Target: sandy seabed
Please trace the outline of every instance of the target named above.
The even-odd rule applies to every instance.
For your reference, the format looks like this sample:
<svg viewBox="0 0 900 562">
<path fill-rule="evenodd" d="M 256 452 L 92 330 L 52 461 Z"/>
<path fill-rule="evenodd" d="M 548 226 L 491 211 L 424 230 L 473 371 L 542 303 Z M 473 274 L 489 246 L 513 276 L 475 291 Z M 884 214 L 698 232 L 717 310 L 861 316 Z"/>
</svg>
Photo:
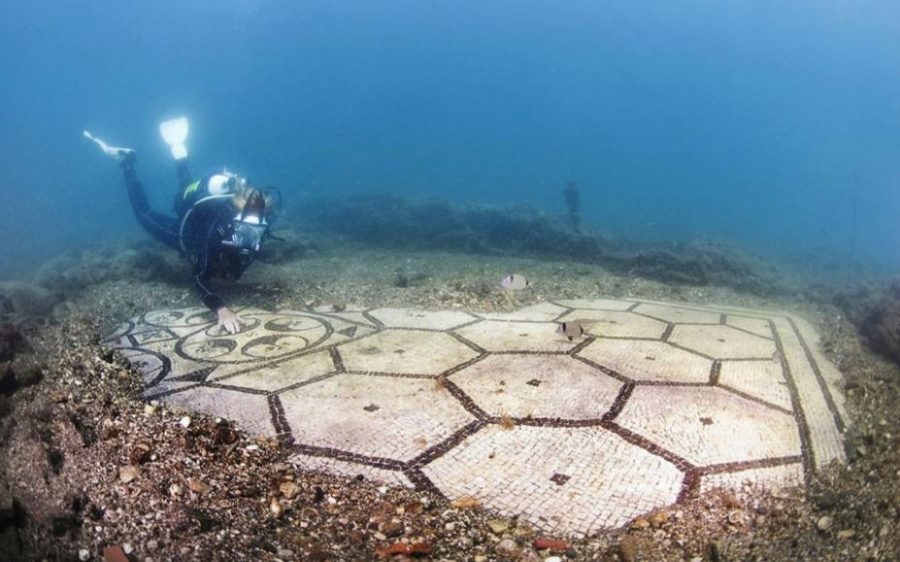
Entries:
<svg viewBox="0 0 900 562">
<path fill-rule="evenodd" d="M 365 481 L 297 471 L 289 462 L 289 452 L 275 441 L 247 436 L 229 422 L 144 403 L 139 398 L 139 379 L 122 359 L 100 347 L 100 338 L 119 322 L 146 310 L 197 305 L 187 274 L 182 284 L 123 279 L 98 283 L 78 293 L 52 322 L 24 322 L 23 329 L 43 366 L 43 381 L 15 392 L 6 401 L 0 425 L 0 553 L 3 560 L 101 560 L 120 551 L 131 560 L 445 560 L 669 560 L 896 560 L 900 555 L 900 378 L 896 366 L 865 350 L 854 327 L 836 309 L 809 302 L 800 294 L 766 298 L 717 287 L 673 286 L 609 273 L 599 267 L 578 263 L 426 252 L 342 251 L 278 265 L 256 264 L 240 282 L 223 286 L 222 295 L 231 304 L 275 310 L 332 305 L 393 306 L 482 311 L 508 311 L 549 299 L 627 297 L 781 310 L 811 321 L 822 336 L 825 353 L 846 376 L 845 392 L 852 426 L 846 437 L 849 464 L 820 471 L 807 489 L 768 494 L 752 489 L 712 492 L 633 520 L 627 527 L 584 538 L 545 536 L 522 521 L 493 514 L 473 501 L 451 502 L 429 494 Z M 533 283 L 522 292 L 501 291 L 498 281 L 510 271 L 526 275 Z"/>
</svg>

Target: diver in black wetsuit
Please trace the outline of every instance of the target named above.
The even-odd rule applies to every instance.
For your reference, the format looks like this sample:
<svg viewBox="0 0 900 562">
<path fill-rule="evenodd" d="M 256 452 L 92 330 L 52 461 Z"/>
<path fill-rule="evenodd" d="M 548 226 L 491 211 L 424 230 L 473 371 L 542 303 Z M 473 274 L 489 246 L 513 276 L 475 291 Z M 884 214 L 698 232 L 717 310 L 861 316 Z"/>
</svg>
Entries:
<svg viewBox="0 0 900 562">
<path fill-rule="evenodd" d="M 179 184 L 175 205 L 176 216 L 165 215 L 152 210 L 135 169 L 135 150 L 110 146 L 85 130 L 84 135 L 96 143 L 105 153 L 118 159 L 122 168 L 131 205 L 139 222 L 154 238 L 178 250 L 192 262 L 195 284 L 205 305 L 216 314 L 219 327 L 233 334 L 238 332 L 243 321 L 210 288 L 211 277 L 238 279 L 255 259 L 268 232 L 267 209 L 268 196 L 263 191 L 250 186 L 246 179 L 227 172 L 213 175 L 193 182 L 187 163 L 187 150 L 185 144 L 188 128 L 187 119 L 181 118 L 161 123 L 160 131 L 175 158 Z"/>
</svg>

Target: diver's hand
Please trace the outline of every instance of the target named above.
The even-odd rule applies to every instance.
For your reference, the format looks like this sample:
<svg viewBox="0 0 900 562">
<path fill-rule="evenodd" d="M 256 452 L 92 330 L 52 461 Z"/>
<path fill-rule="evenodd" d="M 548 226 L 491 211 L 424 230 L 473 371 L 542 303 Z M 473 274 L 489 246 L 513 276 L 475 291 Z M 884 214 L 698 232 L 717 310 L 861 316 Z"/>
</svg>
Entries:
<svg viewBox="0 0 900 562">
<path fill-rule="evenodd" d="M 225 330 L 228 334 L 237 334 L 240 330 L 240 325 L 245 322 L 236 314 L 227 307 L 223 307 L 216 311 L 218 323 L 218 327 Z"/>
</svg>

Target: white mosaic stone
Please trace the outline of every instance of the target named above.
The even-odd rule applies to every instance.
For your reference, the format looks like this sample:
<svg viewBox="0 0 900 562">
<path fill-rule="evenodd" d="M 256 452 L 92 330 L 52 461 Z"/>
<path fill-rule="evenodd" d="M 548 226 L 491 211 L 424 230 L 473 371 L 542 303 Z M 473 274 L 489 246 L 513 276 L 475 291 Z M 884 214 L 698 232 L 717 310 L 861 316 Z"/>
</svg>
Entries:
<svg viewBox="0 0 900 562">
<path fill-rule="evenodd" d="M 845 423 L 848 419 L 843 390 L 845 382 L 841 373 L 823 354 L 820 336 L 815 331 L 810 323 L 801 318 L 793 318 L 798 330 L 805 341 L 812 357 L 816 364 L 840 416 Z"/>
<path fill-rule="evenodd" d="M 624 300 L 640 304 L 653 305 L 658 305 L 664 308 L 671 307 L 681 309 L 689 309 L 704 312 L 726 314 L 737 314 L 745 316 L 766 318 L 778 316 L 787 316 L 785 312 L 777 310 L 768 310 L 750 309 L 745 307 L 715 303 L 705 303 L 701 305 L 697 305 L 681 302 L 669 302 L 647 299 L 625 298 Z"/>
<path fill-rule="evenodd" d="M 380 321 L 387 328 L 414 328 L 440 330 L 448 330 L 475 320 L 473 316 L 460 311 L 426 311 L 410 309 L 390 308 L 381 308 L 371 311 L 370 315 Z"/>
<path fill-rule="evenodd" d="M 736 471 L 704 475 L 701 479 L 700 486 L 701 494 L 717 489 L 724 489 L 739 490 L 749 488 L 760 490 L 781 490 L 803 485 L 803 467 L 801 462 L 771 467 L 753 468 Z"/>
<path fill-rule="evenodd" d="M 797 456 L 801 454 L 799 431 L 792 416 L 730 393 L 723 389 L 710 387 L 694 387 L 638 386 L 615 421 L 620 425 L 669 450 L 697 466 L 751 461 L 764 459 Z"/>
<path fill-rule="evenodd" d="M 183 375 L 207 368 L 211 368 L 215 363 L 206 359 L 200 360 L 183 357 L 178 351 L 179 346 L 178 344 L 184 340 L 168 340 L 143 347 L 151 350 L 155 353 L 164 356 L 168 359 L 171 373 L 176 373 L 179 375 Z"/>
<path fill-rule="evenodd" d="M 486 320 L 476 324 L 456 330 L 459 335 L 489 351 L 540 352 L 562 352 L 567 351 L 577 345 L 577 341 L 569 342 L 563 335 L 555 333 L 559 325 L 549 322 L 534 322 Z"/>
<path fill-rule="evenodd" d="M 610 409 L 621 387 L 622 383 L 570 357 L 562 356 L 551 357 L 524 354 L 520 355 L 493 355 L 451 375 L 450 380 L 461 388 L 483 409 L 490 415 L 524 418 L 598 419 Z"/>
<path fill-rule="evenodd" d="M 102 343 L 108 347 L 118 347 L 119 343 L 132 328 L 132 322 L 121 322 L 112 331 L 103 338 Z"/>
<path fill-rule="evenodd" d="M 388 329 L 356 341 L 338 346 L 344 364 L 348 370 L 371 372 L 387 372 L 416 374 L 437 375 L 450 368 L 479 356 L 477 352 L 445 333 L 421 331 Z"/>
<path fill-rule="evenodd" d="M 728 314 L 726 321 L 727 325 L 767 338 L 772 338 L 773 334 L 767 318 L 758 318 L 735 315 L 736 314 Z"/>
<path fill-rule="evenodd" d="M 694 308 L 685 308 L 681 306 L 676 306 L 657 304 L 642 303 L 635 308 L 634 312 L 668 322 L 675 323 L 687 323 L 718 324 L 721 317 L 721 313 L 701 310 Z"/>
<path fill-rule="evenodd" d="M 543 322 L 552 321 L 567 311 L 564 307 L 548 302 L 544 302 L 522 308 L 515 312 L 499 313 L 479 313 L 478 316 L 488 319 L 495 320 L 526 321 Z"/>
<path fill-rule="evenodd" d="M 333 314 L 356 313 L 364 313 L 367 309 L 361 305 L 351 304 L 341 306 L 334 304 L 322 304 L 313 307 L 313 312 L 320 314 Z"/>
<path fill-rule="evenodd" d="M 320 351 L 314 353 L 271 364 L 264 369 L 242 366 L 246 371 L 236 375 L 227 375 L 217 370 L 210 375 L 208 380 L 221 384 L 255 390 L 274 391 L 336 371 L 329 351 Z"/>
<path fill-rule="evenodd" d="M 368 465 L 339 460 L 333 458 L 296 453 L 290 456 L 288 461 L 299 470 L 328 473 L 353 478 L 361 476 L 368 480 L 397 487 L 414 488 L 413 484 L 402 472 L 375 467 Z"/>
<path fill-rule="evenodd" d="M 280 396 L 286 419 L 297 441 L 310 445 L 380 458 L 410 460 L 448 437 L 474 419 L 450 393 L 439 387 L 433 379 L 407 378 L 342 374 L 319 382 L 284 392 Z"/>
<path fill-rule="evenodd" d="M 756 361 L 726 361 L 721 364 L 719 381 L 722 386 L 731 388 L 790 411 L 792 407 L 789 385 L 783 375 L 783 370 L 780 361 L 767 359 Z"/>
<path fill-rule="evenodd" d="M 148 400 L 160 397 L 160 396 L 168 393 L 179 392 L 199 386 L 199 383 L 195 381 L 175 381 L 166 379 L 151 387 L 147 387 L 142 393 L 142 397 Z"/>
<path fill-rule="evenodd" d="M 139 350 L 125 349 L 120 352 L 125 359 L 141 374 L 144 384 L 147 385 L 151 384 L 157 377 L 161 375 L 164 367 L 163 362 L 158 356 Z"/>
<path fill-rule="evenodd" d="M 835 422 L 835 415 L 829 408 L 828 403 L 798 336 L 794 331 L 788 319 L 778 318 L 773 321 L 780 336 L 784 350 L 784 359 L 789 367 L 791 375 L 797 387 L 798 395 L 809 432 L 812 449 L 816 467 L 822 468 L 833 461 L 845 462 L 845 455 L 840 432 Z"/>
<path fill-rule="evenodd" d="M 323 305 L 314 308 L 314 311 L 319 315 L 335 319 L 338 319 L 369 327 L 378 327 L 376 322 L 367 317 L 363 308 L 356 306 L 349 306 L 336 311 L 334 305 Z"/>
<path fill-rule="evenodd" d="M 582 309 L 577 309 L 561 317 L 559 321 L 579 321 L 584 327 L 587 333 L 594 336 L 616 338 L 636 338 L 661 339 L 667 327 L 667 323 L 629 312 Z"/>
<path fill-rule="evenodd" d="M 634 381 L 652 381 L 694 383 L 707 383 L 710 379 L 713 361 L 662 342 L 640 340 L 612 339 L 599 338 L 579 351 L 578 355 L 610 369 Z"/>
<path fill-rule="evenodd" d="M 213 416 L 221 416 L 226 413 L 226 417 L 251 434 L 275 437 L 276 433 L 272 423 L 266 397 L 264 396 L 216 388 L 195 386 L 183 391 L 167 396 L 165 402 L 170 407 L 178 407 L 204 413 Z"/>
<path fill-rule="evenodd" d="M 165 328 L 158 328 L 148 327 L 143 330 L 131 332 L 131 336 L 137 344 L 139 346 L 143 347 L 149 345 L 163 342 L 176 340 L 177 336 Z"/>
<path fill-rule="evenodd" d="M 352 307 L 305 312 L 237 309 L 247 324 L 237 336 L 222 334 L 209 311 L 197 308 L 150 312 L 116 328 L 104 342 L 131 362 L 146 383 L 142 395 L 178 407 L 231 419 L 250 433 L 278 438 L 294 449 L 297 466 L 406 486 L 423 486 L 450 497 L 474 496 L 488 507 L 529 521 L 543 531 L 580 535 L 623 524 L 633 517 L 678 501 L 686 471 L 699 479 L 701 493 L 714 487 L 758 485 L 763 488 L 804 482 L 803 466 L 815 468 L 844 459 L 840 428 L 847 424 L 840 372 L 822 354 L 817 334 L 808 323 L 781 313 L 723 306 L 696 306 L 632 300 L 572 300 L 531 306 L 516 312 L 491 315 Z M 591 340 L 570 341 L 554 332 L 561 317 L 585 320 Z M 633 382 L 627 384 L 604 372 L 609 369 Z M 721 360 L 717 367 L 699 352 Z"/>
<path fill-rule="evenodd" d="M 744 332 L 725 325 L 676 325 L 667 341 L 718 359 L 749 358 L 771 358 L 776 350 L 775 344 L 772 340 Z"/>
<path fill-rule="evenodd" d="M 142 323 L 161 327 L 175 328 L 180 327 L 195 328 L 206 327 L 210 322 L 211 318 L 211 314 L 208 309 L 197 307 L 191 307 L 192 308 L 177 309 L 149 312 L 143 316 Z"/>
<path fill-rule="evenodd" d="M 468 438 L 447 454 L 425 466 L 422 471 L 451 498 L 466 496 L 474 497 L 487 507 L 509 516 L 519 515 L 540 528 L 554 532 L 585 534 L 606 527 L 618 527 L 637 515 L 671 504 L 677 499 L 683 479 L 681 471 L 667 461 L 627 442 L 618 436 L 601 428 L 542 428 L 522 426 L 508 430 L 496 425 L 486 427 Z"/>
<path fill-rule="evenodd" d="M 610 310 L 611 311 L 624 311 L 635 305 L 633 302 L 609 299 L 570 299 L 555 301 L 555 304 L 574 309 Z"/>
<path fill-rule="evenodd" d="M 288 312 L 274 313 L 252 311 L 242 313 L 241 316 L 246 324 L 242 329 L 242 337 L 240 343 L 229 334 L 223 334 L 217 326 L 213 325 L 198 331 L 184 339 L 180 349 L 184 355 L 193 359 L 207 358 L 222 362 L 230 361 L 265 360 L 273 360 L 295 353 L 299 350 L 311 349 L 328 339 L 329 326 L 323 318 L 309 314 Z"/>
</svg>

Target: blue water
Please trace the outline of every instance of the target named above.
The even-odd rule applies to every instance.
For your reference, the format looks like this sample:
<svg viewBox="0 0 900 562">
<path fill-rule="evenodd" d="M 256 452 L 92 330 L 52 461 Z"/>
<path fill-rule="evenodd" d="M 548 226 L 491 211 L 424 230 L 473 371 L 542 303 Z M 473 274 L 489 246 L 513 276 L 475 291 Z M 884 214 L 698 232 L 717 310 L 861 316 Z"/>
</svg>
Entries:
<svg viewBox="0 0 900 562">
<path fill-rule="evenodd" d="M 799 254 L 868 265 L 890 275 L 900 270 L 900 37 L 900 2 L 655 1 L 278 1 L 230 0 L 129 2 L 100 0 L 12 2 L 0 3 L 0 196 L 0 278 L 16 275 L 53 255 L 108 240 L 140 238 L 115 164 L 80 136 L 85 127 L 112 143 L 137 148 L 141 173 L 160 209 L 169 210 L 175 180 L 168 152 L 156 132 L 159 120 L 183 114 L 191 119 L 190 151 L 197 176 L 225 165 L 262 183 L 279 185 L 289 200 L 311 195 L 390 191 L 407 195 L 434 195 L 463 202 L 536 206 L 554 214 L 565 211 L 560 189 L 572 178 L 581 186 L 585 220 L 613 237 L 662 242 L 709 238 L 728 241 L 763 255 L 792 260 Z"/>
</svg>

